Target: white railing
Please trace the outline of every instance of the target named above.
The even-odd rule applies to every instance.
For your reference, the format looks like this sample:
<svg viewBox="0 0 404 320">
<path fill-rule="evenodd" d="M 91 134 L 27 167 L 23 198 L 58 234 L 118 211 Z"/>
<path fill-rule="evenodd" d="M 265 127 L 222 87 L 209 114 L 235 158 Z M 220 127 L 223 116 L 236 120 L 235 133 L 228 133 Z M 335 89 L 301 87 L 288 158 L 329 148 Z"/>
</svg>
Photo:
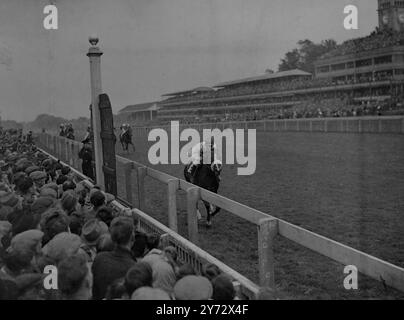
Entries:
<svg viewBox="0 0 404 320">
<path fill-rule="evenodd" d="M 268 120 L 246 121 L 233 121 L 206 123 L 180 124 L 179 129 L 193 128 L 201 132 L 204 129 L 212 129 L 217 128 L 223 130 L 228 128 L 233 129 L 256 129 L 257 131 L 276 132 L 288 131 L 297 132 L 334 132 L 357 133 L 389 133 L 404 134 L 404 116 L 364 116 L 361 117 L 321 118 L 279 119 Z M 138 127 L 133 127 L 133 132 L 135 136 L 145 136 L 153 129 L 165 129 L 168 133 L 170 130 L 170 124 Z"/>
</svg>

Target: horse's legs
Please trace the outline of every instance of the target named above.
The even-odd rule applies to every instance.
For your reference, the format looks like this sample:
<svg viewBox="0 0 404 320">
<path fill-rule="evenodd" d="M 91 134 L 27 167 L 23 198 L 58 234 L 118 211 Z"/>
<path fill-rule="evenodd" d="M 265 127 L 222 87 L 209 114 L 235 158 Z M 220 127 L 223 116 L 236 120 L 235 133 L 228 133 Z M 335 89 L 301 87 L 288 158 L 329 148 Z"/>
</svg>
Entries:
<svg viewBox="0 0 404 320">
<path fill-rule="evenodd" d="M 210 204 L 206 202 L 204 202 L 205 208 L 206 208 L 207 216 L 206 226 L 209 227 L 211 227 L 212 224 L 211 220 L 212 214 L 211 216 Z"/>
</svg>

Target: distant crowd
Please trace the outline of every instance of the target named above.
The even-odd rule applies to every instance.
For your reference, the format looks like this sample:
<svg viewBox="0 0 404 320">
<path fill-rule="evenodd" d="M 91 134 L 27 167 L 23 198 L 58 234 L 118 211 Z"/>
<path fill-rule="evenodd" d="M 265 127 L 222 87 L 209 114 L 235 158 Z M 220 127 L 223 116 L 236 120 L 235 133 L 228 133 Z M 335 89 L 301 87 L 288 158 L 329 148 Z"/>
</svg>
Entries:
<svg viewBox="0 0 404 320">
<path fill-rule="evenodd" d="M 324 55 L 323 58 L 329 58 L 337 56 L 351 54 L 366 51 L 374 50 L 382 48 L 389 47 L 397 45 L 404 45 L 404 32 L 399 32 L 392 29 L 384 29 L 376 28 L 369 36 L 350 40 L 346 41 L 340 45 L 334 50 Z"/>
<path fill-rule="evenodd" d="M 0 130 L 0 299 L 73 300 L 103 299 L 162 300 L 229 300 L 242 298 L 230 278 L 212 264 L 205 265 L 201 273 L 196 272 L 192 266 L 179 260 L 175 247 L 163 246 L 158 235 L 145 232 L 137 228 L 138 223 L 129 209 L 122 211 L 113 206 L 114 196 L 104 192 L 97 185 L 90 189 L 74 175 L 70 168 L 37 149 L 31 133 L 25 135 L 19 130 Z M 47 287 L 44 269 L 54 267 L 57 271 L 57 287 Z M 271 299 L 275 296 L 270 289 L 261 289 L 259 299 Z"/>
<path fill-rule="evenodd" d="M 68 139 L 75 140 L 74 129 L 72 124 L 70 123 L 64 123 L 60 125 L 59 137 L 60 136 L 64 137 Z"/>
</svg>

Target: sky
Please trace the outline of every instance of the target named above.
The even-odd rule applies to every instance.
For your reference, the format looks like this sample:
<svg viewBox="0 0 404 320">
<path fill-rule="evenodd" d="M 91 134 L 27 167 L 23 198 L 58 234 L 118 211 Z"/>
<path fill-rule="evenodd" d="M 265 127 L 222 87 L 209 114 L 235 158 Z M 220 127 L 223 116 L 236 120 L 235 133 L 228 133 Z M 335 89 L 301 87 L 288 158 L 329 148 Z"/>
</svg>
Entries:
<svg viewBox="0 0 404 320">
<path fill-rule="evenodd" d="M 86 54 L 89 48 L 88 35 L 97 34 L 100 39 L 99 45 L 103 53 L 101 67 L 103 92 L 108 93 L 115 113 L 127 105 L 160 100 L 162 94 L 204 86 L 213 86 L 221 82 L 262 74 L 268 68 L 276 70 L 281 58 L 302 39 L 309 39 L 315 42 L 331 38 L 340 41 L 367 35 L 377 26 L 377 0 L 369 0 L 113 0 L 0 0 L 0 112 L 3 120 L 32 121 L 37 115 L 45 113 L 70 119 L 89 115 L 89 105 L 91 101 L 89 63 Z M 351 4 L 359 8 L 359 30 L 344 30 L 344 7 Z M 55 4 L 58 10 L 58 30 L 46 30 L 42 24 L 46 16 L 43 11 L 47 4 Z"/>
</svg>

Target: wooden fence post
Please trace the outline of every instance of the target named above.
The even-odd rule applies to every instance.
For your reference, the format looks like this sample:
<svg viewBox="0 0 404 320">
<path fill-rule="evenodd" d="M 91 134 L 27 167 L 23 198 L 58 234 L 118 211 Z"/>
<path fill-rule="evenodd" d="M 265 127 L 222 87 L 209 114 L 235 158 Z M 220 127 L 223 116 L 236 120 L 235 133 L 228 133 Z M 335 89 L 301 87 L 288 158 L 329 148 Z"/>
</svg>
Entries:
<svg viewBox="0 0 404 320">
<path fill-rule="evenodd" d="M 65 161 L 67 164 L 70 164 L 70 154 L 69 145 L 69 141 L 66 137 L 65 144 L 65 152 L 66 156 Z"/>
<path fill-rule="evenodd" d="M 138 167 L 137 169 L 137 173 L 138 193 L 138 206 L 141 211 L 145 212 L 146 208 L 145 203 L 145 188 L 144 184 L 145 178 L 147 174 L 147 168 L 145 167 Z"/>
<path fill-rule="evenodd" d="M 57 158 L 57 147 L 56 136 L 54 136 L 52 137 L 53 151 L 54 154 Z"/>
<path fill-rule="evenodd" d="M 187 217 L 188 231 L 189 241 L 193 242 L 195 244 L 199 243 L 198 242 L 198 228 L 197 207 L 198 201 L 200 197 L 200 189 L 197 187 L 192 187 L 188 189 L 187 190 Z"/>
<path fill-rule="evenodd" d="M 124 164 L 124 180 L 126 196 L 126 201 L 131 204 L 133 205 L 132 183 L 132 169 L 134 168 L 133 163 L 134 162 L 129 162 Z"/>
<path fill-rule="evenodd" d="M 72 143 L 72 141 L 71 140 L 67 140 L 67 155 L 68 153 L 67 163 L 71 166 L 73 166 L 72 160 L 73 160 Z"/>
<path fill-rule="evenodd" d="M 277 222 L 276 218 L 267 218 L 259 220 L 258 231 L 258 244 L 259 266 L 259 272 L 260 286 L 263 287 L 275 288 L 274 267 L 274 262 L 273 243 L 275 235 L 278 233 Z"/>
<path fill-rule="evenodd" d="M 63 155 L 62 149 L 63 151 L 62 144 L 62 138 L 59 138 L 58 141 L 58 157 L 60 160 L 64 160 L 62 159 Z"/>
<path fill-rule="evenodd" d="M 74 151 L 76 162 L 76 169 L 80 171 L 80 172 L 83 170 L 81 170 L 79 154 L 80 150 L 80 143 L 76 142 L 74 146 Z"/>
<path fill-rule="evenodd" d="M 168 182 L 167 188 L 168 208 L 168 224 L 170 229 L 176 232 L 178 232 L 177 214 L 177 210 L 176 193 L 179 187 L 179 180 L 177 179 L 170 179 Z"/>
</svg>

